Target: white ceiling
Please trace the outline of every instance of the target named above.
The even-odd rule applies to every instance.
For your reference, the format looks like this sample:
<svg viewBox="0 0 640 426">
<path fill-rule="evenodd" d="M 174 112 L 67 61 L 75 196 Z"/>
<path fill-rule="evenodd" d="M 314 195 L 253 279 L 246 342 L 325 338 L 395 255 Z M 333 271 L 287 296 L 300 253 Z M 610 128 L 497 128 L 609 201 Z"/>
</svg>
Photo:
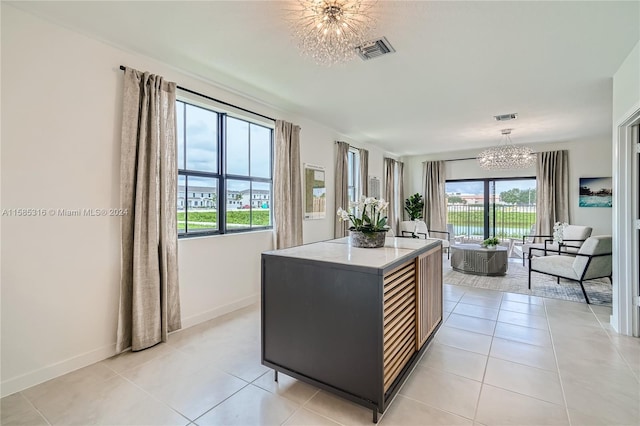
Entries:
<svg viewBox="0 0 640 426">
<path fill-rule="evenodd" d="M 352 140 L 370 143 L 399 156 L 478 148 L 498 144 L 500 128 L 513 127 L 512 142 L 530 144 L 596 138 L 611 138 L 612 76 L 640 38 L 640 1 L 569 2 L 475 1 L 381 1 L 376 6 L 379 22 L 371 37 L 386 36 L 398 53 L 365 62 L 358 59 L 341 66 L 322 67 L 301 56 L 284 19 L 290 1 L 129 2 L 15 2 L 15 6 L 97 38 L 162 61 L 285 110 L 299 113 L 336 129 Z M 505 123 L 494 122 L 492 115 L 518 112 L 519 119 Z"/>
</svg>

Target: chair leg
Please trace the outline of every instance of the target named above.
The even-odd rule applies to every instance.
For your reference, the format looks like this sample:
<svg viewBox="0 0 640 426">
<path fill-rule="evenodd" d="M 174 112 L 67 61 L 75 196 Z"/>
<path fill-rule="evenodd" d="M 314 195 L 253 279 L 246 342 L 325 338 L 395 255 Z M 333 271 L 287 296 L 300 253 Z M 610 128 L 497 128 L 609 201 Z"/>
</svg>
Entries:
<svg viewBox="0 0 640 426">
<path fill-rule="evenodd" d="M 557 280 L 557 284 L 560 284 L 560 278 L 558 275 Z"/>
<path fill-rule="evenodd" d="M 528 274 L 528 288 L 530 291 L 531 287 L 531 263 L 529 263 Z"/>
<path fill-rule="evenodd" d="M 589 299 L 586 292 L 582 281 L 579 282 L 584 296 L 587 304 L 590 304 L 590 300 Z"/>
</svg>

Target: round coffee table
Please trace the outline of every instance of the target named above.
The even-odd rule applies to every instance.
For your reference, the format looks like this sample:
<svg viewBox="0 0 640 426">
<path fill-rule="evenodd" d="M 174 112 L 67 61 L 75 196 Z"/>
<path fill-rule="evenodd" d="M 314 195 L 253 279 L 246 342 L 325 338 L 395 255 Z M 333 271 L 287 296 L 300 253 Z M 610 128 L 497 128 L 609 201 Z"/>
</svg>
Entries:
<svg viewBox="0 0 640 426">
<path fill-rule="evenodd" d="M 489 249 L 477 244 L 456 244 L 451 246 L 451 266 L 453 270 L 464 273 L 470 274 L 490 276 L 498 276 L 506 274 L 508 267 L 508 248 L 499 246 L 494 249 Z"/>
</svg>

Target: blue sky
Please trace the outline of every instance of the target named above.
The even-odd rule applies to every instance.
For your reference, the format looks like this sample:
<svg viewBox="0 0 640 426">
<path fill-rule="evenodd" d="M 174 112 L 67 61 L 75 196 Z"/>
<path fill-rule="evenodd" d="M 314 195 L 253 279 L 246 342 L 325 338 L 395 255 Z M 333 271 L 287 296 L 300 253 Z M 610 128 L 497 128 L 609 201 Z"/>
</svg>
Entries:
<svg viewBox="0 0 640 426">
<path fill-rule="evenodd" d="M 446 185 L 446 193 L 457 192 L 464 194 L 484 194 L 484 185 L 483 181 L 461 181 L 459 182 L 448 182 Z M 523 190 L 536 188 L 536 183 L 535 179 L 529 179 L 525 180 L 514 180 L 496 181 L 496 191 L 498 194 L 516 188 Z"/>
</svg>

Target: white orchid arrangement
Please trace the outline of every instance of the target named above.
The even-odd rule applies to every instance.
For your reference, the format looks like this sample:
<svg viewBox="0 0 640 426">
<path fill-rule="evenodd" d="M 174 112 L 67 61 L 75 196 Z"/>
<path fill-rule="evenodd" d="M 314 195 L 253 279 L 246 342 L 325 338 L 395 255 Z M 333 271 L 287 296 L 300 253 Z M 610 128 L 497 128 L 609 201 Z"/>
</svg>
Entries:
<svg viewBox="0 0 640 426">
<path fill-rule="evenodd" d="M 557 222 L 554 224 L 553 231 L 553 239 L 554 243 L 559 244 L 563 242 L 563 238 L 564 228 L 568 227 L 568 222 Z"/>
<path fill-rule="evenodd" d="M 373 197 L 366 197 L 362 196 L 358 202 L 351 202 L 349 206 L 354 212 L 354 214 L 341 208 L 336 211 L 341 221 L 350 221 L 353 225 L 348 229 L 363 232 L 375 232 L 386 231 L 390 228 L 387 225 L 387 216 L 382 214 L 387 210 L 389 203 L 382 199 L 379 200 Z"/>
</svg>

